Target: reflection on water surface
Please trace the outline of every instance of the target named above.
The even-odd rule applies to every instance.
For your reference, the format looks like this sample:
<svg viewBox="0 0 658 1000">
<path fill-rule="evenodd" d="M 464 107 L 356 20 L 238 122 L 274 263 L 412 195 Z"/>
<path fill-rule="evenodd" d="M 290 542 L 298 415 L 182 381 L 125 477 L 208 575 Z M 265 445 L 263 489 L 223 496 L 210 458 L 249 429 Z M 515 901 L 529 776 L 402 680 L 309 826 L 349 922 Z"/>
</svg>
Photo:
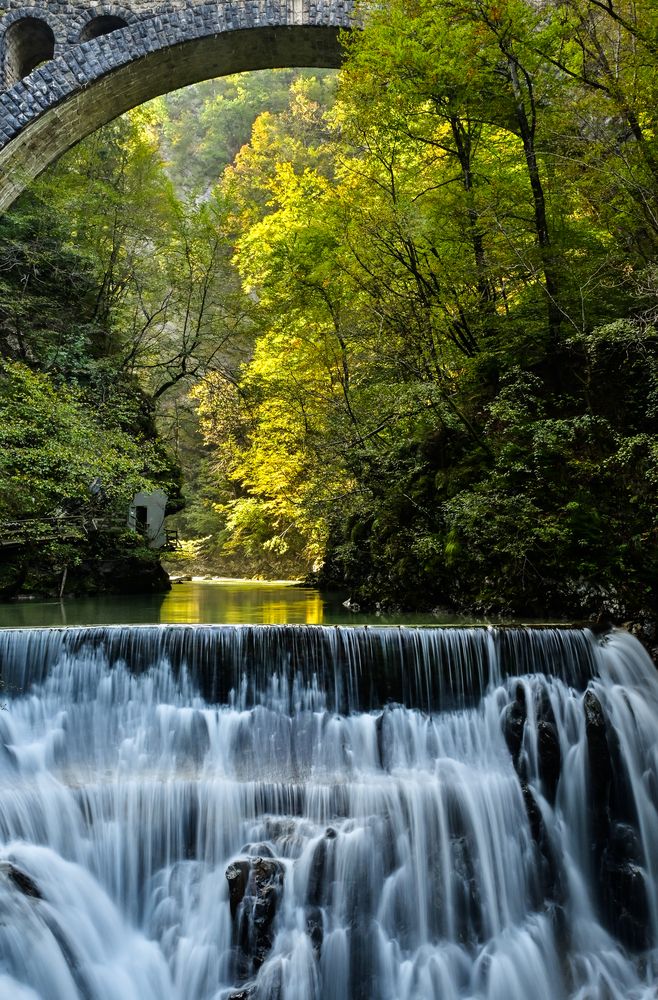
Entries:
<svg viewBox="0 0 658 1000">
<path fill-rule="evenodd" d="M 27 627 L 72 625 L 161 623 L 220 624 L 432 624 L 467 623 L 467 618 L 446 614 L 440 617 L 418 614 L 379 616 L 350 612 L 341 605 L 345 595 L 326 595 L 315 589 L 279 582 L 221 581 L 195 581 L 174 585 L 168 594 L 156 595 L 105 596 L 45 601 L 25 601 L 0 605 L 0 627 Z"/>
</svg>

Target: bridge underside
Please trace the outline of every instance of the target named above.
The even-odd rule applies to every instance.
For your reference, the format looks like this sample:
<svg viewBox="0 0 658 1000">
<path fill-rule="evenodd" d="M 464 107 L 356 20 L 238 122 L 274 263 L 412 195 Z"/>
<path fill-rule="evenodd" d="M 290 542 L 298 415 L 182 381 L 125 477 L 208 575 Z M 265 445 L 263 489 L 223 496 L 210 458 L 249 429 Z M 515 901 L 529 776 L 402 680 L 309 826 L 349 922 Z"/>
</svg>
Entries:
<svg viewBox="0 0 658 1000">
<path fill-rule="evenodd" d="M 253 24 L 255 4 L 250 4 L 249 17 L 240 16 L 235 27 L 221 27 L 227 11 L 237 7 L 205 6 L 177 13 L 140 22 L 67 49 L 0 95 L 0 212 L 4 211 L 47 166 L 84 137 L 116 117 L 154 97 L 203 80 L 249 70 L 303 66 L 323 68 L 339 67 L 341 59 L 340 28 L 349 26 L 349 18 L 341 4 L 341 16 L 330 19 L 335 23 L 263 23 L 262 16 Z"/>
</svg>

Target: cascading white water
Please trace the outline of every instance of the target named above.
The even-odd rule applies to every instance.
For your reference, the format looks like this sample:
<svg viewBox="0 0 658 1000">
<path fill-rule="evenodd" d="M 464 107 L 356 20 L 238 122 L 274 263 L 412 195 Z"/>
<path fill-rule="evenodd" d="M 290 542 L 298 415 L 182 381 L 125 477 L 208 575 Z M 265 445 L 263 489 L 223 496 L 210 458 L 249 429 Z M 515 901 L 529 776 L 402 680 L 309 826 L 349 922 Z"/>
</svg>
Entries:
<svg viewBox="0 0 658 1000">
<path fill-rule="evenodd" d="M 227 1000 L 230 996 L 268 1000 L 648 1000 L 658 995 L 658 676 L 640 645 L 623 632 L 597 637 L 584 630 L 346 628 L 219 626 L 0 631 L 0 658 L 6 706 L 0 717 L 0 1000 Z"/>
</svg>

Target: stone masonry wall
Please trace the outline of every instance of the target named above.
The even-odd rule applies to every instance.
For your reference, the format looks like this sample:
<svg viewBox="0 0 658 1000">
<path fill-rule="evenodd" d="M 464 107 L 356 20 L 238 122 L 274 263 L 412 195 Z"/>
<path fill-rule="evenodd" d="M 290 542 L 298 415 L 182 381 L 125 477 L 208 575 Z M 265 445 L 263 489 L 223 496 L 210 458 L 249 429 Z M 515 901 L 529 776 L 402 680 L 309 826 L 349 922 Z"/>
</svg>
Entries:
<svg viewBox="0 0 658 1000">
<path fill-rule="evenodd" d="M 64 151 L 109 120 L 155 96 L 201 80 L 246 70 L 290 66 L 336 67 L 341 63 L 339 31 L 352 26 L 352 0 L 228 0 L 219 3 L 200 0 L 170 0 L 166 3 L 132 0 L 128 4 L 108 4 L 91 0 L 44 0 L 27 6 L 23 0 L 0 0 L 0 211 L 4 210 L 28 183 Z M 80 43 L 81 31 L 87 36 L 108 25 L 121 28 Z M 28 73 L 20 79 L 22 66 Z"/>
</svg>

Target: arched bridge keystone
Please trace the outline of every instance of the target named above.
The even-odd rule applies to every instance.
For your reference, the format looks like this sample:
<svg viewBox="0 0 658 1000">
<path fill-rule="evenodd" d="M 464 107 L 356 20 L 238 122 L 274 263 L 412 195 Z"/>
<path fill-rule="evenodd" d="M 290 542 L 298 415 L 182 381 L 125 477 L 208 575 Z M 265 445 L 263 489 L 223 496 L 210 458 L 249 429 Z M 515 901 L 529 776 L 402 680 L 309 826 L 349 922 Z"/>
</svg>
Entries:
<svg viewBox="0 0 658 1000">
<path fill-rule="evenodd" d="M 90 0 L 49 0 L 27 6 L 16 0 L 3 8 L 0 0 L 0 212 L 9 206 L 29 182 L 72 145 L 118 115 L 158 95 L 206 79 L 248 70 L 291 66 L 338 67 L 341 59 L 339 31 L 352 23 L 352 0 L 228 0 L 219 3 L 188 0 L 161 5 L 145 0 L 124 4 L 106 4 Z"/>
</svg>

